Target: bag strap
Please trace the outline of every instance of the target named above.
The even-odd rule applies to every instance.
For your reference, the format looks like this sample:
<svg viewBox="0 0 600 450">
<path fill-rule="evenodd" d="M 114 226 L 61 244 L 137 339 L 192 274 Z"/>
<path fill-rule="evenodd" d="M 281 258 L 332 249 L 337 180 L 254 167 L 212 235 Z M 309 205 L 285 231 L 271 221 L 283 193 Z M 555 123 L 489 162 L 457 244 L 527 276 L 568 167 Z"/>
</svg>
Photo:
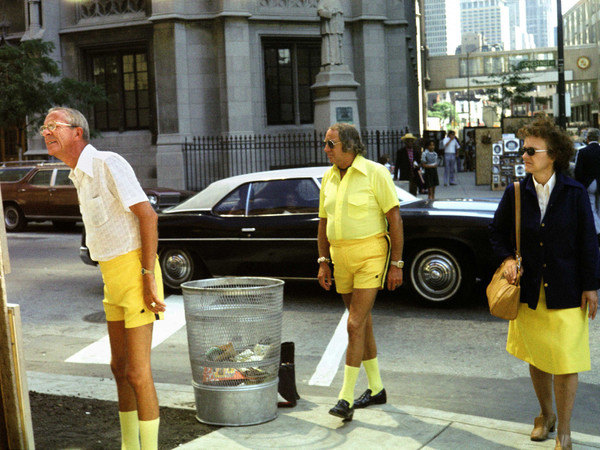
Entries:
<svg viewBox="0 0 600 450">
<path fill-rule="evenodd" d="M 520 277 L 521 261 L 520 245 L 521 231 L 521 203 L 520 182 L 514 182 L 515 194 L 515 229 L 516 249 L 517 271 L 517 285 L 519 282 Z"/>
</svg>

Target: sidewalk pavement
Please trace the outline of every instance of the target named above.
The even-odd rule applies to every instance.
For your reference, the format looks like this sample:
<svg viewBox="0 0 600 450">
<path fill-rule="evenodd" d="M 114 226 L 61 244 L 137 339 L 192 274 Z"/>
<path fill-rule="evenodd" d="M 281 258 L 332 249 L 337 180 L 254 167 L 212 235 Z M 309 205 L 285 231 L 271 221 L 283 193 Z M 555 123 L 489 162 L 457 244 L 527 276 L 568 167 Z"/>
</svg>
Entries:
<svg viewBox="0 0 600 450">
<path fill-rule="evenodd" d="M 533 423 L 517 423 L 406 405 L 396 402 L 355 411 L 353 420 L 346 423 L 328 414 L 328 410 L 338 401 L 333 397 L 304 396 L 300 391 L 301 399 L 295 408 L 279 408 L 276 420 L 258 425 L 241 427 L 223 427 L 177 448 L 186 450 L 210 448 L 244 449 L 273 448 L 292 448 L 315 449 L 338 448 L 360 449 L 371 448 L 416 449 L 532 449 L 537 448 L 554 449 L 555 432 L 546 442 L 532 442 L 529 438 Z M 29 389 L 36 392 L 116 401 L 116 392 L 113 379 L 106 379 L 28 372 Z M 489 185 L 475 185 L 475 172 L 457 173 L 457 186 L 437 186 L 435 198 L 501 198 L 503 191 L 492 191 Z M 195 414 L 193 386 L 157 383 L 156 387 L 161 406 L 190 409 L 190 414 Z M 600 449 L 600 429 L 597 436 L 572 432 L 573 449 Z M 440 176 L 443 180 L 443 168 L 439 168 Z M 402 182 L 396 182 L 402 187 L 409 188 Z M 418 198 L 428 198 L 425 194 Z M 168 428 L 160 431 L 166 433 Z"/>
<path fill-rule="evenodd" d="M 438 173 L 441 184 L 436 187 L 435 195 L 435 199 L 463 198 L 501 198 L 504 192 L 503 190 L 499 191 L 492 191 L 490 184 L 480 185 L 476 185 L 476 172 L 460 172 L 456 173 L 456 180 L 457 184 L 452 186 L 443 186 L 443 179 L 444 167 L 439 167 Z M 408 181 L 395 181 L 397 185 L 408 191 Z M 420 194 L 416 196 L 422 199 L 427 199 L 427 194 Z"/>
<path fill-rule="evenodd" d="M 224 427 L 178 447 L 187 450 L 211 448 L 242 449 L 285 448 L 320 449 L 336 448 L 361 449 L 379 448 L 402 449 L 525 449 L 554 449 L 555 432 L 546 442 L 531 442 L 529 436 L 533 424 L 517 423 L 405 405 L 398 403 L 375 406 L 355 411 L 353 421 L 347 422 L 328 414 L 328 410 L 338 401 L 335 397 L 304 396 L 300 393 L 302 397 L 295 408 L 279 408 L 277 417 L 272 421 L 257 425 L 238 427 Z M 43 393 L 116 401 L 114 381 L 108 378 L 97 378 L 28 372 L 28 383 L 31 391 Z M 195 416 L 194 394 L 192 386 L 156 383 L 160 406 L 189 409 Z M 600 449 L 600 436 L 573 432 L 574 449 Z M 162 428 L 160 433 L 167 433 L 168 429 Z"/>
</svg>

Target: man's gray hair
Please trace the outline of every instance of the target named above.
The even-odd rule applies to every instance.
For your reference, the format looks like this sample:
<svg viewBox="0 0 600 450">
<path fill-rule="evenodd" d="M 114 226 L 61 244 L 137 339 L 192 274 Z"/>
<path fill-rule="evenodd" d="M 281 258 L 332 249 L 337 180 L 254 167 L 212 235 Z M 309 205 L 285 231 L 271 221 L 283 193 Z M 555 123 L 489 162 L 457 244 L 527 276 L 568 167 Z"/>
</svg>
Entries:
<svg viewBox="0 0 600 450">
<path fill-rule="evenodd" d="M 68 123 L 73 126 L 82 128 L 83 132 L 82 136 L 84 141 L 88 142 L 90 138 L 90 134 L 88 121 L 82 113 L 74 108 L 62 107 L 54 107 L 49 110 L 48 114 L 61 111 L 67 114 L 68 119 Z"/>
<path fill-rule="evenodd" d="M 352 153 L 355 155 L 366 155 L 366 149 L 361 140 L 360 134 L 357 129 L 353 125 L 346 123 L 336 123 L 329 128 L 332 130 L 338 131 L 339 138 L 342 143 L 342 150 L 348 153 Z"/>
<path fill-rule="evenodd" d="M 590 141 L 598 141 L 600 138 L 600 129 L 596 128 L 588 128 L 587 133 L 587 140 Z"/>
</svg>

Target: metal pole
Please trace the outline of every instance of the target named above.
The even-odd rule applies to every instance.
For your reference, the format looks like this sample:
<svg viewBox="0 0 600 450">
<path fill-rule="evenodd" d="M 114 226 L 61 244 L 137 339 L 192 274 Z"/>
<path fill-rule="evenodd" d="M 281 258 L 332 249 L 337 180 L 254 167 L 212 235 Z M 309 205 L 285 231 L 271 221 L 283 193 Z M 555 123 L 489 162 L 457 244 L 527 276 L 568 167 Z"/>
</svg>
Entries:
<svg viewBox="0 0 600 450">
<path fill-rule="evenodd" d="M 471 52 L 467 52 L 467 90 L 468 110 L 468 114 L 467 127 L 470 127 L 471 113 L 471 109 L 470 88 L 470 56 Z"/>
<path fill-rule="evenodd" d="M 563 28 L 563 24 L 561 4 L 561 0 L 556 0 L 557 6 L 557 53 L 558 59 L 557 63 L 558 75 L 557 93 L 558 101 L 558 118 L 556 118 L 556 122 L 561 128 L 566 129 L 565 87 L 564 64 L 564 49 Z"/>
</svg>

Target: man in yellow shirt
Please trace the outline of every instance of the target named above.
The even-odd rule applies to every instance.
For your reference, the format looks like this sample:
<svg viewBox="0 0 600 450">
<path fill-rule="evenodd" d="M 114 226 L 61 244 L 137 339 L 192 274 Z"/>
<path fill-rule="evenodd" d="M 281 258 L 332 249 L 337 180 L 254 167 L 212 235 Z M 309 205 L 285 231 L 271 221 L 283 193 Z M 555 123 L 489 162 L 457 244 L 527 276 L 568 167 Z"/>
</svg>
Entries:
<svg viewBox="0 0 600 450">
<path fill-rule="evenodd" d="M 324 176 L 321 184 L 318 234 L 319 266 L 318 277 L 320 285 L 328 291 L 332 285 L 332 272 L 329 263 L 334 262 L 336 288 L 349 312 L 347 328 L 348 332 L 348 342 L 343 386 L 338 398 L 338 403 L 328 412 L 347 421 L 352 420 L 354 409 L 387 402 L 386 393 L 380 375 L 377 358 L 377 350 L 373 330 L 371 311 L 378 291 L 386 285 L 389 290 L 394 290 L 403 283 L 403 229 L 396 187 L 384 166 L 364 158 L 365 148 L 355 127 L 349 124 L 339 123 L 330 127 L 326 133 L 324 150 L 333 166 Z M 354 389 L 362 361 L 368 378 L 368 389 L 354 402 Z"/>
</svg>

